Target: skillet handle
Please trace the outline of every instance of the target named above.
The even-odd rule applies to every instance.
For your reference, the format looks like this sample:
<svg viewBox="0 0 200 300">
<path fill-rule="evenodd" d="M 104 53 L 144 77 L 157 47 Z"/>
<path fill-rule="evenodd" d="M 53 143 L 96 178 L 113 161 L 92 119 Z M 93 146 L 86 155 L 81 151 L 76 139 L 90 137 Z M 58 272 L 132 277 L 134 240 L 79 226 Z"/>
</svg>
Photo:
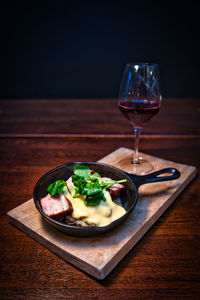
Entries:
<svg viewBox="0 0 200 300">
<path fill-rule="evenodd" d="M 128 175 L 134 182 L 137 186 L 138 187 L 143 184 L 150 183 L 165 181 L 178 179 L 179 178 L 181 174 L 180 173 L 177 169 L 173 168 L 167 168 L 145 175 L 137 175 L 131 174 L 129 173 Z M 171 173 L 171 175 L 163 176 L 158 176 L 166 173 Z"/>
</svg>

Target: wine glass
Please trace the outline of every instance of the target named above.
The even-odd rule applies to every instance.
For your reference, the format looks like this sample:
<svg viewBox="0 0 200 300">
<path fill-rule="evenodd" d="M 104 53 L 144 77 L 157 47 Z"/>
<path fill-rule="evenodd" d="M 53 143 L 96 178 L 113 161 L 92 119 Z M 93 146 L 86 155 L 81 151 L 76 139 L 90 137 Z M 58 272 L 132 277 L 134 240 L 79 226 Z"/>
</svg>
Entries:
<svg viewBox="0 0 200 300">
<path fill-rule="evenodd" d="M 131 173 L 138 174 L 142 175 L 150 172 L 153 168 L 152 164 L 148 161 L 139 156 L 138 151 L 139 139 L 141 132 L 142 128 L 154 115 L 158 113 L 160 108 L 162 99 L 160 91 L 159 82 L 159 70 L 157 64 L 149 63 L 129 63 L 131 64 L 126 64 L 121 83 L 119 95 L 118 106 L 120 110 L 133 126 L 135 134 L 135 145 L 133 159 L 132 164 Z"/>
</svg>

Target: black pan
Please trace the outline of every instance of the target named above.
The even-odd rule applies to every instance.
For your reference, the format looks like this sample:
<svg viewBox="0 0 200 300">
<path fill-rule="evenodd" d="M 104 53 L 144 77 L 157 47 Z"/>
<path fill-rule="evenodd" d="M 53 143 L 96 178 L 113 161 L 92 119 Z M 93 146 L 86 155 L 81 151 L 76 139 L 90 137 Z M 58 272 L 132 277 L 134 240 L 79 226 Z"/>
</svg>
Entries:
<svg viewBox="0 0 200 300">
<path fill-rule="evenodd" d="M 124 221 L 134 208 L 137 202 L 138 196 L 138 190 L 139 186 L 143 184 L 164 181 L 170 180 L 174 180 L 180 177 L 180 172 L 176 169 L 172 168 L 168 168 L 160 170 L 150 174 L 142 176 L 137 176 L 123 171 L 112 166 L 101 163 L 89 162 L 71 162 L 66 164 L 62 165 L 51 170 L 45 174 L 40 178 L 36 184 L 34 189 L 33 196 L 34 202 L 37 209 L 45 220 L 54 227 L 58 230 L 70 235 L 83 237 L 88 236 L 94 236 L 100 233 L 103 233 L 112 229 L 117 226 L 123 221 Z M 40 199 L 47 194 L 47 188 L 49 184 L 57 180 L 62 179 L 66 180 L 73 175 L 74 166 L 81 165 L 87 165 L 91 169 L 99 173 L 103 177 L 109 177 L 115 180 L 127 179 L 127 180 L 124 184 L 127 188 L 120 193 L 120 199 L 122 206 L 126 209 L 126 214 L 121 217 L 110 224 L 106 226 L 102 227 L 89 226 L 87 227 L 80 227 L 73 225 L 69 225 L 65 223 L 60 222 L 49 217 L 42 211 L 40 203 Z M 158 176 L 166 173 L 170 173 L 172 175 L 162 176 Z"/>
</svg>

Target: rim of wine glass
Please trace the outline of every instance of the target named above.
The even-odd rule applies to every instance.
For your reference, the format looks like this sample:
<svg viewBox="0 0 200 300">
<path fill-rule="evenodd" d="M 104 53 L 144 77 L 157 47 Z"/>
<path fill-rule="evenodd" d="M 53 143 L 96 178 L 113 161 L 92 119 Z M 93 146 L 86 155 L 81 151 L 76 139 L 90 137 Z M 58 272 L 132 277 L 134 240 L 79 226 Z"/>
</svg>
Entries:
<svg viewBox="0 0 200 300">
<path fill-rule="evenodd" d="M 158 66 L 158 63 L 150 62 L 136 62 L 132 63 L 128 63 L 125 65 L 129 66 L 133 66 L 137 65 L 142 66 L 140 65 L 154 66 L 152 65 L 157 66 Z"/>
</svg>

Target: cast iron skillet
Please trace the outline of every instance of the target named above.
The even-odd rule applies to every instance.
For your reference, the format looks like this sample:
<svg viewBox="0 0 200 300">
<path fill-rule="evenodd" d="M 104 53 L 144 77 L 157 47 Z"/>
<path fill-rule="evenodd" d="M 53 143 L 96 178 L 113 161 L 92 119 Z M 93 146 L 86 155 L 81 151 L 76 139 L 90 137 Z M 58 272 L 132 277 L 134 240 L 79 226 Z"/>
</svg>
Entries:
<svg viewBox="0 0 200 300">
<path fill-rule="evenodd" d="M 134 208 L 137 202 L 138 196 L 138 190 L 139 186 L 143 184 L 164 181 L 170 180 L 174 180 L 180 177 L 180 172 L 176 169 L 172 168 L 168 168 L 160 170 L 150 174 L 142 176 L 137 176 L 123 171 L 112 166 L 101 163 L 91 162 L 72 162 L 59 166 L 51 170 L 45 174 L 40 178 L 36 184 L 34 189 L 33 196 L 34 202 L 37 209 L 45 220 L 54 227 L 58 230 L 64 232 L 65 234 L 82 237 L 89 236 L 94 236 L 100 233 L 103 233 L 112 229 L 124 221 Z M 107 226 L 101 227 L 92 226 L 84 227 L 80 227 L 73 225 L 69 225 L 63 222 L 58 221 L 51 218 L 46 215 L 42 210 L 40 204 L 40 199 L 47 194 L 47 188 L 49 184 L 57 180 L 62 179 L 67 180 L 71 175 L 72 177 L 74 167 L 78 165 L 86 165 L 93 170 L 99 173 L 103 177 L 109 177 L 116 180 L 125 179 L 128 181 L 124 184 L 127 188 L 120 193 L 120 199 L 122 206 L 126 209 L 126 214 L 124 215 Z M 158 176 L 166 173 L 170 173 L 172 175 L 164 176 Z"/>
</svg>

